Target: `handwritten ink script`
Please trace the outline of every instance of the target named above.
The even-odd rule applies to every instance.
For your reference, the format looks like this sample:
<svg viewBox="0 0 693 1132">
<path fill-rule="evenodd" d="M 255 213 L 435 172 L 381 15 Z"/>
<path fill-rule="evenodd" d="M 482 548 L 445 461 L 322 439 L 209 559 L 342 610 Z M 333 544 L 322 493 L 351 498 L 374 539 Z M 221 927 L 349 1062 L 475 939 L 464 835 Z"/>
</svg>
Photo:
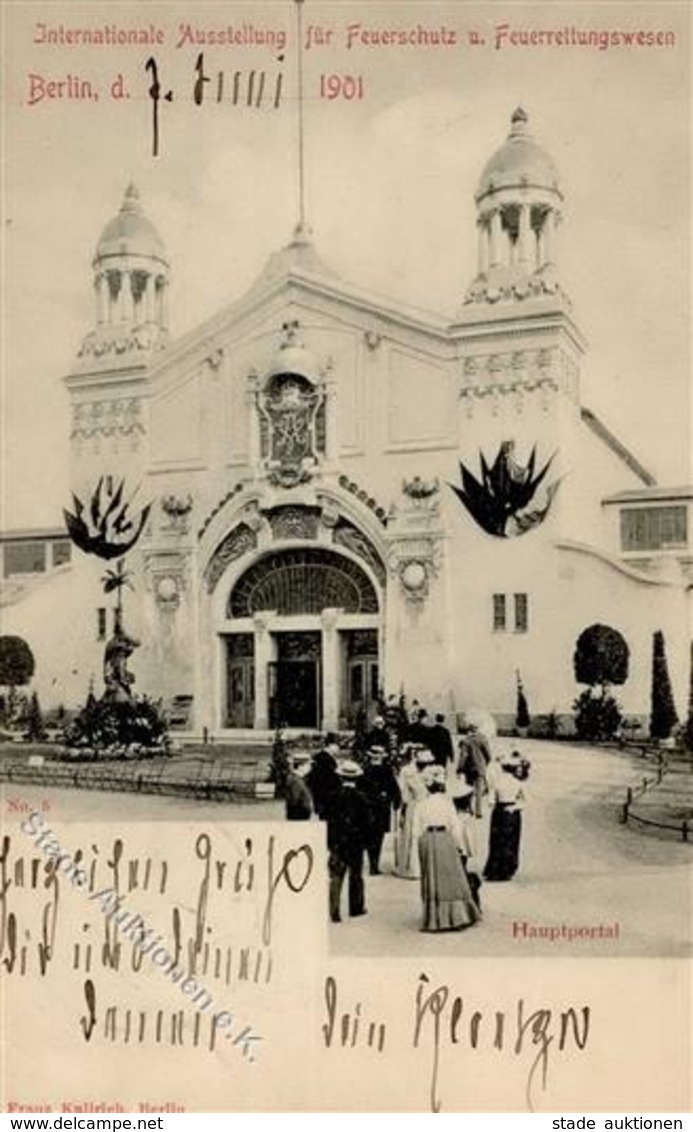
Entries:
<svg viewBox="0 0 693 1132">
<path fill-rule="evenodd" d="M 314 880 L 314 848 L 306 842 L 288 845 L 274 833 L 240 835 L 236 826 L 230 836 L 202 832 L 185 840 L 174 862 L 162 854 L 130 852 L 125 840 L 116 836 L 106 846 L 95 841 L 68 849 L 40 812 L 34 811 L 22 821 L 19 835 L 5 835 L 0 845 L 0 972 L 20 979 L 63 980 L 68 972 L 74 989 L 69 1026 L 79 1030 L 85 1043 L 94 1039 L 138 1045 L 149 1043 L 199 1046 L 214 1051 L 221 1036 L 251 1062 L 263 1038 L 235 1007 L 228 1009 L 225 998 L 231 988 L 269 986 L 274 976 L 277 917 L 293 917 L 295 904 L 311 894 Z M 138 1008 L 118 997 L 109 1001 L 102 992 L 101 981 L 117 973 L 148 978 L 154 998 L 171 998 L 152 983 L 155 971 L 166 977 L 192 1008 Z"/>
<path fill-rule="evenodd" d="M 192 86 L 192 100 L 195 106 L 200 107 L 210 98 L 218 104 L 228 99 L 234 107 L 243 106 L 257 110 L 268 108 L 278 110 L 282 101 L 283 72 L 281 68 L 268 71 L 264 69 L 235 70 L 231 75 L 220 69 L 212 73 L 205 68 L 204 53 L 199 53 L 195 62 Z M 172 103 L 175 97 L 173 89 L 164 89 L 161 82 L 157 60 L 151 55 L 144 66 L 151 80 L 148 91 L 152 104 L 152 156 L 158 156 L 160 149 L 160 103 Z"/>
<path fill-rule="evenodd" d="M 444 983 L 436 985 L 427 973 L 420 973 L 411 1001 L 410 1047 L 421 1052 L 428 1062 L 428 1099 L 431 1112 L 442 1111 L 441 1056 L 445 1048 L 460 1054 L 467 1051 L 483 1054 L 492 1051 L 500 1055 L 526 1059 L 528 1063 L 525 1091 L 526 1108 L 534 1112 L 537 1087 L 545 1092 L 548 1088 L 552 1054 L 586 1050 L 590 1036 L 592 1013 L 590 1005 L 564 1007 L 559 1010 L 547 1004 L 531 1005 L 521 996 L 511 1005 L 480 1007 Z M 362 1000 L 344 1005 L 335 976 L 328 975 L 324 984 L 324 1019 L 321 1025 L 324 1047 L 334 1050 L 351 1050 L 361 1045 L 381 1055 L 388 1047 L 389 1026 L 386 1020 L 368 1017 Z M 454 1070 L 459 1074 L 458 1060 Z"/>
</svg>

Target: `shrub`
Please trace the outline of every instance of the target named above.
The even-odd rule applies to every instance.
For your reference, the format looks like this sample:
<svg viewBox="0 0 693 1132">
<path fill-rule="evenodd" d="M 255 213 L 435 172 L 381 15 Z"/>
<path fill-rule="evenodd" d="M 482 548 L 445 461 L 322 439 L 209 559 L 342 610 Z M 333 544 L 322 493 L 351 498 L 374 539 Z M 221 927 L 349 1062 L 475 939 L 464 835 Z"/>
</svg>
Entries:
<svg viewBox="0 0 693 1132">
<path fill-rule="evenodd" d="M 22 638 L 15 636 L 1 636 L 0 641 L 0 685 L 11 687 L 25 685 L 31 680 L 35 670 L 35 663 L 33 653 L 29 646 Z"/>
<path fill-rule="evenodd" d="M 289 752 L 280 728 L 276 728 L 272 749 L 269 779 L 275 786 L 275 797 L 284 798 L 287 781 L 291 766 Z"/>
<path fill-rule="evenodd" d="M 598 741 L 612 738 L 620 728 L 622 716 L 619 706 L 615 698 L 607 693 L 599 696 L 593 696 L 590 689 L 585 689 L 574 702 L 575 720 L 575 727 L 578 737 L 587 741 Z"/>
<path fill-rule="evenodd" d="M 168 743 L 166 722 L 158 703 L 143 697 L 120 702 L 106 699 L 97 700 L 90 694 L 83 708 L 79 710 L 67 728 L 65 734 L 67 745 L 73 747 L 91 747 L 100 752 L 113 747 L 158 748 Z"/>
<path fill-rule="evenodd" d="M 688 713 L 686 721 L 682 729 L 682 741 L 684 746 L 687 751 L 693 753 L 693 642 L 690 651 L 689 688 Z"/>
<path fill-rule="evenodd" d="M 574 670 L 576 681 L 591 687 L 600 686 L 604 692 L 609 685 L 623 685 L 628 677 L 629 653 L 626 641 L 617 630 L 601 624 L 594 624 L 582 632 L 577 640 L 574 656 Z"/>
<path fill-rule="evenodd" d="M 521 680 L 518 677 L 517 686 L 516 713 L 516 727 L 519 729 L 528 729 L 531 723 L 530 715 L 526 697 Z"/>
<path fill-rule="evenodd" d="M 46 732 L 42 713 L 37 693 L 35 690 L 31 696 L 29 704 L 28 715 L 26 723 L 26 738 L 31 741 L 40 741 L 45 738 Z"/>
<path fill-rule="evenodd" d="M 653 739 L 667 739 L 678 721 L 667 664 L 664 637 L 662 632 L 658 630 L 653 635 L 650 734 Z"/>
</svg>

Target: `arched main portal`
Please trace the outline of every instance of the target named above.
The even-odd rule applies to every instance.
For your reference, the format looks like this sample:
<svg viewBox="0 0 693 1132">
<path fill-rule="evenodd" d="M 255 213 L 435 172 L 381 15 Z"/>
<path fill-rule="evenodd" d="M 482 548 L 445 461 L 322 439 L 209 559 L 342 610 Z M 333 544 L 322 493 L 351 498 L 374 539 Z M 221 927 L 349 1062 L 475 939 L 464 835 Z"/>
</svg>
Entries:
<svg viewBox="0 0 693 1132">
<path fill-rule="evenodd" d="M 324 728 L 353 727 L 360 711 L 371 712 L 379 689 L 379 635 L 381 598 L 375 583 L 358 562 L 332 549 L 313 545 L 271 550 L 251 564 L 236 581 L 227 599 L 226 668 L 226 726 L 231 728 L 258 727 Z"/>
</svg>

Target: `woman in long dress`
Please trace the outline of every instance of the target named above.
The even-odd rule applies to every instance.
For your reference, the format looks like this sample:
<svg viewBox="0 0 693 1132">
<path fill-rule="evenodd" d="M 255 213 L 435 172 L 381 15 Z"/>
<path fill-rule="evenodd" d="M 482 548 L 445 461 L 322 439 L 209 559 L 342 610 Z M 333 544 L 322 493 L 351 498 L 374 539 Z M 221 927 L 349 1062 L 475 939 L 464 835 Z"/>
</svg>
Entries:
<svg viewBox="0 0 693 1132">
<path fill-rule="evenodd" d="M 395 841 L 395 858 L 394 875 L 408 879 L 418 879 L 420 875 L 419 858 L 416 844 L 413 834 L 413 821 L 418 804 L 427 797 L 428 791 L 422 775 L 426 767 L 433 763 L 433 757 L 429 750 L 409 748 L 409 761 L 402 766 L 398 781 L 401 797 L 401 807 L 399 811 L 398 826 Z"/>
<path fill-rule="evenodd" d="M 418 846 L 421 869 L 421 891 L 423 907 L 422 931 L 460 930 L 475 924 L 482 916 L 474 899 L 460 855 L 461 841 L 458 815 L 452 800 L 445 792 L 445 772 L 443 767 L 431 767 L 425 773 L 428 796 L 417 804 L 413 819 L 413 834 Z"/>
<path fill-rule="evenodd" d="M 512 879 L 518 870 L 522 823 L 522 810 L 524 802 L 523 782 L 528 776 L 530 764 L 515 751 L 504 759 L 491 778 L 491 787 L 495 800 L 491 816 L 488 859 L 484 871 L 484 879 L 488 881 L 503 881 Z"/>
</svg>

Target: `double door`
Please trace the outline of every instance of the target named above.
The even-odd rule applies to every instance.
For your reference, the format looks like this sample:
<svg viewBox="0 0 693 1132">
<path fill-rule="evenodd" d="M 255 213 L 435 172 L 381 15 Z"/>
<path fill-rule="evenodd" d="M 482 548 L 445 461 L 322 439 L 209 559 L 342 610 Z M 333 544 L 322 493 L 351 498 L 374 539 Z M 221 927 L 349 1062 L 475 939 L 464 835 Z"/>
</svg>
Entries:
<svg viewBox="0 0 693 1132">
<path fill-rule="evenodd" d="M 321 726 L 322 707 L 321 700 L 322 668 L 321 637 L 319 632 L 281 632 L 276 634 L 277 660 L 270 663 L 268 677 L 270 720 L 270 727 L 295 727 L 317 728 Z"/>
</svg>

